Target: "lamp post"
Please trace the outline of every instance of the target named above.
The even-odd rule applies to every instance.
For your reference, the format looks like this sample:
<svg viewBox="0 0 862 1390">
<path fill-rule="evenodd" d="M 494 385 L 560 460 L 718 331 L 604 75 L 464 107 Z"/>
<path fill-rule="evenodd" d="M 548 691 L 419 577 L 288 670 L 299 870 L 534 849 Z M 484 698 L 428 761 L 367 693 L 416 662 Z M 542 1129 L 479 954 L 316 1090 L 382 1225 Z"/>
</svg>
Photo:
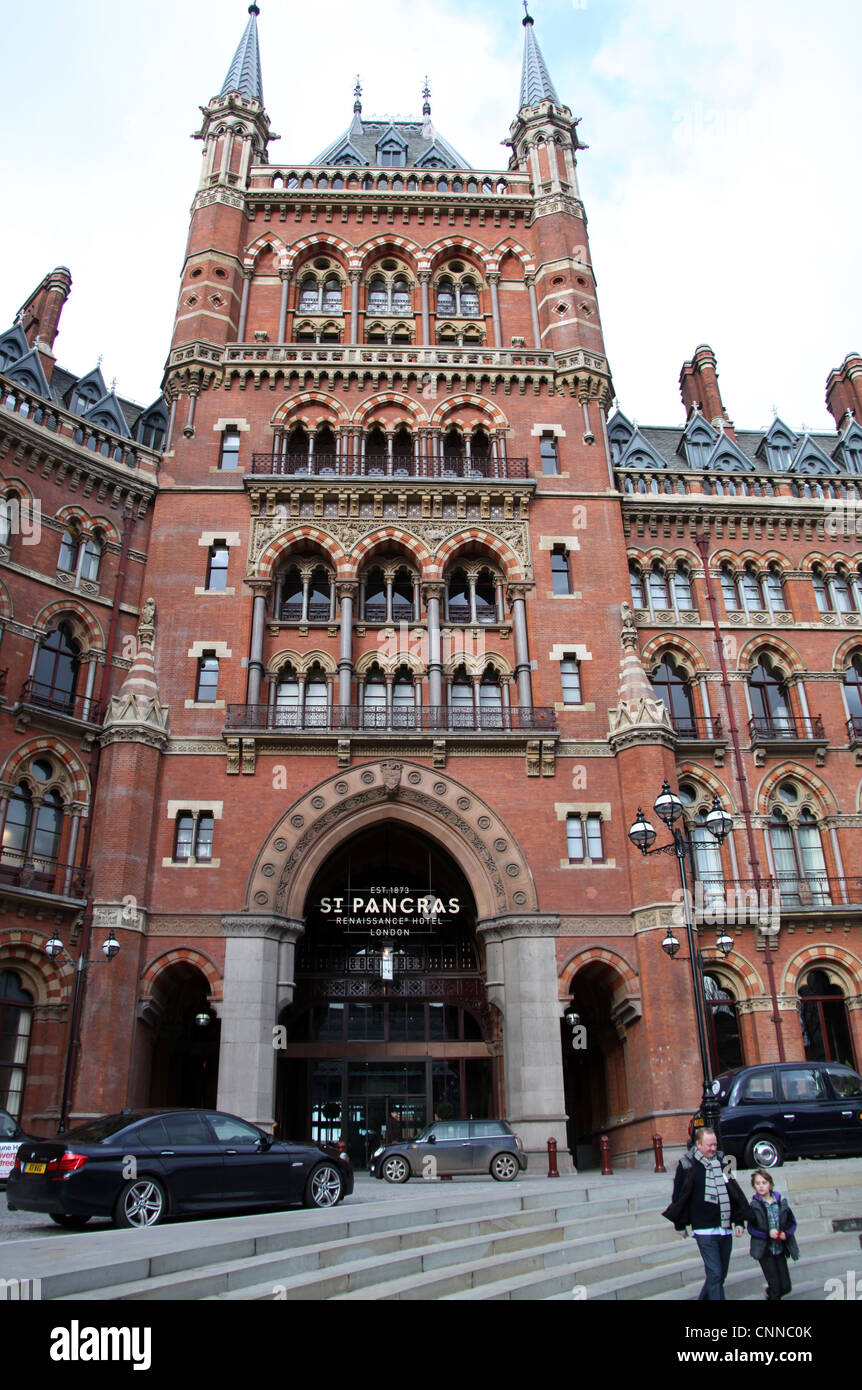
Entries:
<svg viewBox="0 0 862 1390">
<path fill-rule="evenodd" d="M 83 992 L 84 972 L 97 962 L 87 960 L 83 948 L 77 958 L 72 1011 L 67 1049 L 62 1100 L 57 1133 L 62 1135 L 66 1128 L 70 1101 L 74 1061 L 74 1053 L 80 1021 L 81 1004 Z M 120 950 L 120 945 L 114 935 L 113 928 L 109 928 L 109 933 L 101 948 L 106 963 L 111 963 Z M 63 942 L 57 937 L 53 937 L 45 944 L 45 952 L 53 962 L 65 950 Z"/>
<path fill-rule="evenodd" d="M 645 857 L 654 854 L 674 854 L 677 858 L 683 895 L 683 910 L 688 945 L 703 1081 L 701 1112 L 708 1127 L 715 1129 L 720 1142 L 719 1119 L 720 1109 L 712 1087 L 701 957 L 696 943 L 685 860 L 693 851 L 693 843 L 683 832 L 677 823 L 683 815 L 683 805 L 680 797 L 672 793 L 666 777 L 662 789 L 654 804 L 655 812 L 672 833 L 672 843 L 652 848 L 657 834 L 639 806 L 637 819 L 629 831 L 629 838 Z M 733 829 L 732 817 L 722 808 L 716 795 L 710 812 L 706 818 L 706 828 L 720 846 Z M 680 943 L 670 925 L 661 947 L 672 961 L 680 951 Z M 722 926 L 716 943 L 726 958 L 735 943 L 726 928 Z"/>
</svg>

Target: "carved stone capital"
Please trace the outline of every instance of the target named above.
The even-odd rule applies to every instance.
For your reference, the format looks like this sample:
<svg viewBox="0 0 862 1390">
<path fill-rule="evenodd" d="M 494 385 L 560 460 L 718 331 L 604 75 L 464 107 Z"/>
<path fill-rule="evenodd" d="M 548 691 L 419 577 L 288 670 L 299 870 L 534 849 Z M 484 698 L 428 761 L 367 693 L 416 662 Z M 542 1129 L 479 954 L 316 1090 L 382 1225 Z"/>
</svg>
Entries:
<svg viewBox="0 0 862 1390">
<path fill-rule="evenodd" d="M 226 937 L 271 939 L 280 942 L 295 942 L 305 931 L 305 921 L 293 919 L 277 914 L 267 914 L 257 915 L 249 915 L 223 916 L 222 921 L 222 934 Z"/>
<path fill-rule="evenodd" d="M 477 922 L 476 931 L 488 940 L 497 941 L 541 937 L 556 938 L 560 932 L 560 918 L 554 915 L 529 914 L 515 917 L 498 917 Z"/>
</svg>

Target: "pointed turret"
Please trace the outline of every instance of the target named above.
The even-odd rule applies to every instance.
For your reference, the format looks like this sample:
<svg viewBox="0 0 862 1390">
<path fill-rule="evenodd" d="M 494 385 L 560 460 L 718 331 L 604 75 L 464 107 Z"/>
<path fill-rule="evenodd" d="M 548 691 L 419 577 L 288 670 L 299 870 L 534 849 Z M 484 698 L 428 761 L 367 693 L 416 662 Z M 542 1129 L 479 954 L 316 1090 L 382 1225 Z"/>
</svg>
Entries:
<svg viewBox="0 0 862 1390">
<path fill-rule="evenodd" d="M 525 30 L 525 38 L 519 108 L 537 106 L 540 101 L 548 100 L 559 106 L 560 102 L 534 32 L 534 22 L 528 11 L 525 0 L 525 17 L 522 22 Z"/>
<path fill-rule="evenodd" d="M 230 92 L 237 92 L 248 100 L 254 100 L 264 105 L 259 47 L 256 21 L 260 12 L 256 2 L 249 5 L 249 20 L 230 67 L 220 93 L 223 97 Z"/>
</svg>

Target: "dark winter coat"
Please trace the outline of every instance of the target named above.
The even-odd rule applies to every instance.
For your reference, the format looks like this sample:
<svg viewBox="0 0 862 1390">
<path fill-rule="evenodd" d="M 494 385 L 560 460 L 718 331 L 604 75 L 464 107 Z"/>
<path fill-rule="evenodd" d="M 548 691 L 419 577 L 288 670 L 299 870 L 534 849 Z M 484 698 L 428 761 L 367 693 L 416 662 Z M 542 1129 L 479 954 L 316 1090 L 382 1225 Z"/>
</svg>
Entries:
<svg viewBox="0 0 862 1390">
<path fill-rule="evenodd" d="M 661 1215 L 671 1221 L 677 1231 L 684 1231 L 688 1226 L 695 1230 L 717 1228 L 721 1223 L 720 1206 L 716 1203 L 708 1203 L 705 1199 L 706 1171 L 703 1165 L 687 1153 L 679 1162 L 676 1172 L 671 1203 Z M 727 1184 L 732 1225 L 744 1225 L 749 1216 L 749 1205 L 735 1178 L 727 1177 Z"/>
<path fill-rule="evenodd" d="M 759 1262 L 765 1254 L 785 1249 L 790 1258 L 798 1261 L 799 1253 L 795 1233 L 797 1225 L 794 1215 L 785 1198 L 776 1192 L 777 1214 L 773 1208 L 769 1208 L 759 1195 L 755 1195 L 749 1205 L 748 1233 L 751 1237 L 750 1255 Z M 787 1239 L 781 1242 L 770 1241 L 768 1234 L 770 1228 L 785 1232 Z"/>
</svg>

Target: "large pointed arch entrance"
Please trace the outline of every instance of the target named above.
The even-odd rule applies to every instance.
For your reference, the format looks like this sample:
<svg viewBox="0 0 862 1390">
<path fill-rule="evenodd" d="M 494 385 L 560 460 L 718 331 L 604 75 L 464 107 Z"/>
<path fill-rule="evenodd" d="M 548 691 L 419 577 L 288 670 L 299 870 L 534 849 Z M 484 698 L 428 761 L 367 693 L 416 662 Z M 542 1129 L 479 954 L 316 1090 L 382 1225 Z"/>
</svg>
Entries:
<svg viewBox="0 0 862 1390">
<path fill-rule="evenodd" d="M 296 948 L 294 999 L 278 1019 L 286 1031 L 279 1055 L 276 1092 L 276 1132 L 324 1141 L 343 1140 L 355 1165 L 362 1168 L 382 1138 L 410 1138 L 434 1118 L 486 1118 L 502 1111 L 500 1013 L 487 1002 L 483 943 L 475 937 L 476 909 L 470 886 L 457 864 L 438 843 L 409 825 L 384 819 L 348 838 L 317 872 L 310 888 L 305 911 L 306 929 Z"/>
<path fill-rule="evenodd" d="M 357 1058 L 347 1050 L 359 1043 L 387 1047 L 390 1052 L 361 1060 L 383 1066 L 422 1064 L 425 1077 L 410 1072 L 390 1091 L 395 1073 L 384 1073 L 376 1085 L 383 1098 L 407 1096 L 395 1112 L 399 1125 L 415 1125 L 423 1108 L 428 1119 L 436 1102 L 496 1111 L 516 1126 L 529 1151 L 545 1153 L 548 1137 L 566 1152 L 555 951 L 560 919 L 540 913 L 532 873 L 515 837 L 489 803 L 437 769 L 394 759 L 355 765 L 313 788 L 288 807 L 266 837 L 249 878 L 244 912 L 221 919 L 226 942 L 218 1107 L 267 1125 L 318 1127 L 341 1122 L 355 1147 L 374 1119 L 371 1106 L 351 1119 L 349 1105 L 360 1079 L 344 1070 Z M 380 872 L 387 833 L 393 875 L 409 861 L 410 875 L 377 886 L 408 887 L 413 905 L 388 916 L 419 914 L 415 899 L 431 855 L 431 873 L 466 905 L 460 926 L 448 922 L 440 941 L 457 967 L 448 973 L 442 952 L 424 957 L 414 969 L 401 957 L 401 996 L 383 992 L 382 967 L 369 997 L 360 992 L 380 962 L 347 951 L 332 961 L 339 941 L 327 940 L 320 922 L 324 886 L 337 884 L 357 843 Z M 331 1095 L 324 1096 L 323 1067 L 309 1075 L 309 1065 L 331 1061 Z M 355 1037 L 362 1016 L 383 1038 Z M 331 1041 L 339 1055 L 326 1058 L 308 1051 Z M 314 970 L 318 945 L 330 952 L 326 969 Z M 450 1060 L 458 1071 L 439 1071 L 435 1095 L 434 1062 Z M 422 1014 L 391 1006 L 411 1002 L 411 989 Z M 304 1082 L 296 1066 L 289 1085 L 286 1067 L 305 1061 Z M 451 1058 L 433 1049 L 439 1042 L 453 1049 Z M 320 1027 L 341 1033 L 332 1039 L 319 1037 Z M 370 1006 L 351 1017 L 350 1002 Z M 484 1069 L 466 1067 L 471 1061 L 483 1061 Z M 397 936 L 387 943 L 397 952 Z"/>
</svg>

